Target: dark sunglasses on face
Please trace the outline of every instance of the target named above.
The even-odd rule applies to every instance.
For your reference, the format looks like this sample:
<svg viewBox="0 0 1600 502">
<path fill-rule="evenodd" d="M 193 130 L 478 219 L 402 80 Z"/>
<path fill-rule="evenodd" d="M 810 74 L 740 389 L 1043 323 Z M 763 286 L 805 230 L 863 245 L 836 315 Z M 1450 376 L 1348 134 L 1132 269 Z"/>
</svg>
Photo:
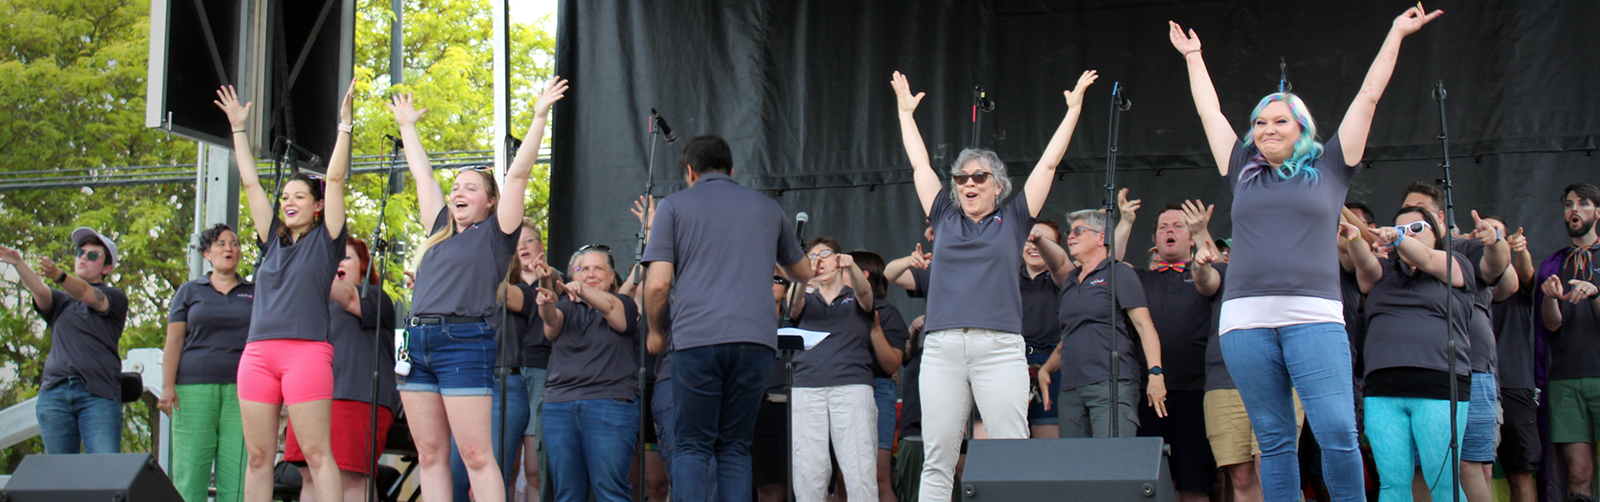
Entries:
<svg viewBox="0 0 1600 502">
<path fill-rule="evenodd" d="M 953 178 L 958 185 L 965 185 L 969 179 L 975 183 L 980 185 L 985 183 L 989 180 L 991 173 L 984 171 L 980 171 L 971 174 L 961 173 L 953 175 Z"/>
<path fill-rule="evenodd" d="M 773 284 L 781 285 L 787 287 L 791 282 L 780 276 L 775 275 L 773 278 Z"/>
<path fill-rule="evenodd" d="M 1405 225 L 1397 225 L 1396 228 L 1409 234 L 1415 235 L 1426 229 L 1431 229 L 1431 225 L 1424 221 L 1419 220 Z"/>
<path fill-rule="evenodd" d="M 84 258 L 89 261 L 95 261 L 100 259 L 103 255 L 98 251 L 88 251 L 81 247 L 75 249 L 75 256 L 78 257 Z"/>
</svg>

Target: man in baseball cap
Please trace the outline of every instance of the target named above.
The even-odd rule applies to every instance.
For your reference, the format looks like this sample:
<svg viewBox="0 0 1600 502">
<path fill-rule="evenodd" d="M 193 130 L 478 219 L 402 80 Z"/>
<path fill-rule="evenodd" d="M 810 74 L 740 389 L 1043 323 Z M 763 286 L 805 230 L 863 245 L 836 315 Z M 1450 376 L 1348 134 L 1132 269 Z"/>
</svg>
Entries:
<svg viewBox="0 0 1600 502">
<path fill-rule="evenodd" d="M 121 290 L 103 282 L 115 268 L 117 251 L 113 241 L 91 228 L 74 229 L 71 240 L 75 244 L 73 274 L 63 271 L 48 257 L 37 257 L 37 271 L 26 262 L 19 251 L 0 245 L 0 261 L 14 266 L 31 294 L 36 310 L 48 324 L 53 343 L 44 368 L 36 409 L 41 434 L 47 454 L 80 453 L 120 453 L 122 421 L 119 375 L 121 365 L 117 347 L 125 326 L 128 309 L 127 297 Z M 54 282 L 61 290 L 47 286 L 45 280 Z"/>
</svg>

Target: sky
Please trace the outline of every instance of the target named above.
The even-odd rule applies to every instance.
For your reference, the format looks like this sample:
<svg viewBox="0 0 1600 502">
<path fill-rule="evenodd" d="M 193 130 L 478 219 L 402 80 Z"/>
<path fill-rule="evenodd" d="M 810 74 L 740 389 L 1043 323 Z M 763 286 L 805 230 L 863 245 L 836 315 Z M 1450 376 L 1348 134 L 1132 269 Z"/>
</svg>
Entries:
<svg viewBox="0 0 1600 502">
<path fill-rule="evenodd" d="M 530 20 L 537 19 L 547 14 L 551 14 L 555 12 L 557 8 L 557 0 L 509 0 L 512 18 L 518 20 Z"/>
</svg>

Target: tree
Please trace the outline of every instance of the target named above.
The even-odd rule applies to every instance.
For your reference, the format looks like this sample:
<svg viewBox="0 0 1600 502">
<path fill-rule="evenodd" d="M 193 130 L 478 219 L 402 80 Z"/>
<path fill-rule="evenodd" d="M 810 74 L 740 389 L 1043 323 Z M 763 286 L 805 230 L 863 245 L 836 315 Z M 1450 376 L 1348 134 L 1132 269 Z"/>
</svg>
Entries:
<svg viewBox="0 0 1600 502">
<path fill-rule="evenodd" d="M 0 9 L 0 111 L 0 172 L 43 171 L 53 175 L 72 169 L 103 176 L 116 166 L 193 163 L 197 143 L 144 127 L 146 62 L 148 58 L 149 2 L 129 0 L 7 0 Z M 355 155 L 388 154 L 383 136 L 396 128 L 382 101 L 391 91 L 410 90 L 434 110 L 423 121 L 424 141 L 432 152 L 491 148 L 492 100 L 491 4 L 486 0 L 411 1 L 406 10 L 406 86 L 388 85 L 388 1 L 362 0 L 358 3 L 356 69 L 358 92 Z M 38 257 L 71 258 L 70 230 L 78 226 L 95 227 L 115 240 L 121 253 L 111 283 L 125 290 L 130 298 L 130 318 L 119 350 L 163 345 L 168 299 L 187 278 L 186 254 L 193 226 L 194 186 L 179 184 L 0 192 L 0 243 Z M 0 279 L 0 409 L 35 396 L 51 339 L 21 285 Z M 521 55 L 514 84 L 518 124 L 530 124 L 533 84 L 547 79 L 553 66 L 554 38 L 550 18 L 514 25 L 514 53 Z M 367 238 L 375 223 L 383 177 L 367 174 L 351 180 L 350 235 Z M 392 240 L 420 242 L 421 227 L 415 220 L 415 195 L 409 190 L 391 198 L 386 218 Z M 125 407 L 124 451 L 150 451 L 148 411 L 141 402 Z M 530 213 L 542 221 L 548 198 L 548 169 L 537 169 L 528 196 Z M 0 472 L 11 472 L 23 455 L 43 451 L 36 438 L 0 452 Z M 397 285 L 401 261 L 391 260 L 389 292 L 400 299 L 408 295 Z M 241 271 L 248 273 L 256 251 L 247 245 Z M 248 211 L 241 211 L 241 227 L 248 228 Z"/>
</svg>

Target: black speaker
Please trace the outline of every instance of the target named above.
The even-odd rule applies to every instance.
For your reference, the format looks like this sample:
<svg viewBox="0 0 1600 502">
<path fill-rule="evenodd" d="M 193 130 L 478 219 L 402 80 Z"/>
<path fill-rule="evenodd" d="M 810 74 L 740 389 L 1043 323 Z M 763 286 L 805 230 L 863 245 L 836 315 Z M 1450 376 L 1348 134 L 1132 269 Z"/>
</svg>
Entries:
<svg viewBox="0 0 1600 502">
<path fill-rule="evenodd" d="M 115 454 L 31 455 L 25 457 L 0 495 L 0 502 L 181 502 L 181 497 L 167 475 L 151 455 L 144 453 Z"/>
<path fill-rule="evenodd" d="M 1170 502 L 1176 500 L 1163 439 L 1158 437 L 1132 438 L 1085 438 L 1006 440 L 976 440 L 970 442 L 960 490 L 964 501 L 1021 501 Z"/>
</svg>

